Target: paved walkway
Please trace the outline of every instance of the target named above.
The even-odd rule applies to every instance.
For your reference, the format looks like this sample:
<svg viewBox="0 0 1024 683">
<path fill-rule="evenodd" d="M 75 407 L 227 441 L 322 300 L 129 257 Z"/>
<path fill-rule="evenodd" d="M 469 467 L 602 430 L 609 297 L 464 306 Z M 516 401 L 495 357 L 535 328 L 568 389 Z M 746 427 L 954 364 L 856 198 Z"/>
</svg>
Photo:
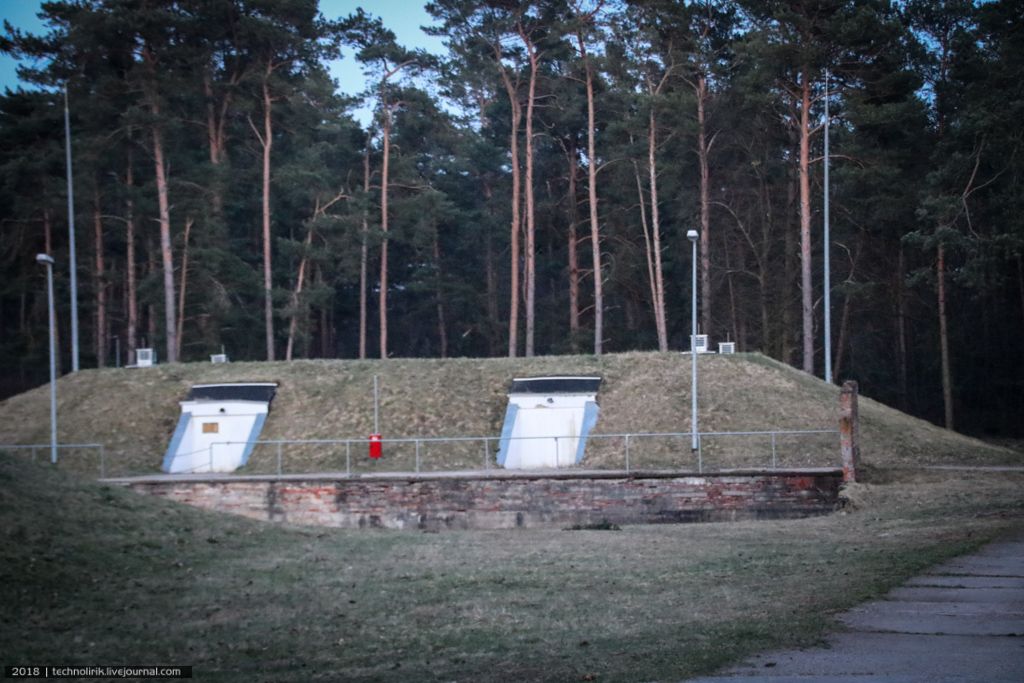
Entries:
<svg viewBox="0 0 1024 683">
<path fill-rule="evenodd" d="M 1021 683 L 1024 679 L 1024 533 L 1004 541 L 993 543 L 975 554 L 947 562 L 895 589 L 883 599 L 861 605 L 839 617 L 850 630 L 830 636 L 827 647 L 761 654 L 716 676 L 696 679 L 690 683 L 808 683 L 819 682 L 846 683 L 876 681 L 891 683 L 957 682 L 1000 683 Z"/>
</svg>

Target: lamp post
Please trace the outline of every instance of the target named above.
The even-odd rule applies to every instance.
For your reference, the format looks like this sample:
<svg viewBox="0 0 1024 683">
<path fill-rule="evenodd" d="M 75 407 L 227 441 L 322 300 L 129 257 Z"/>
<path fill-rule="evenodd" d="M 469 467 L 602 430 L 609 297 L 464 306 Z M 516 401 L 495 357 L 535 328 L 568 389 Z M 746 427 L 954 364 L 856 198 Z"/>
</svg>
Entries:
<svg viewBox="0 0 1024 683">
<path fill-rule="evenodd" d="M 696 342 L 697 332 L 697 246 L 698 232 L 692 229 L 687 231 L 687 238 L 692 242 L 692 272 L 691 333 L 691 362 L 692 370 L 691 393 L 692 401 L 691 424 L 692 435 L 691 448 L 692 452 L 699 452 L 698 420 L 697 407 L 697 393 L 698 383 Z"/>
<path fill-rule="evenodd" d="M 56 399 L 56 355 L 54 294 L 52 268 L 55 260 L 47 254 L 37 254 L 36 261 L 46 266 L 47 277 L 49 335 L 50 385 L 51 450 L 51 463 L 56 464 L 57 460 L 57 422 Z"/>
</svg>

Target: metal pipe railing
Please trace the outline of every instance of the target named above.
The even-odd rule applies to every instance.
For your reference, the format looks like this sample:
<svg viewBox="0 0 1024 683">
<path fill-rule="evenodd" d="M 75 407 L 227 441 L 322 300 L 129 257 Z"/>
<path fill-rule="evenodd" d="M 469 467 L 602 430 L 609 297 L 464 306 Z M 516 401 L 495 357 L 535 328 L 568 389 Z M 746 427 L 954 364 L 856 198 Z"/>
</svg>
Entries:
<svg viewBox="0 0 1024 683">
<path fill-rule="evenodd" d="M 554 439 L 556 468 L 562 468 L 561 446 L 564 439 L 579 440 L 579 436 L 540 435 L 507 437 L 495 436 L 417 437 L 382 438 L 380 443 L 395 445 L 410 444 L 414 446 L 414 470 L 421 473 L 424 463 L 423 447 L 429 444 L 454 444 L 475 442 L 482 443 L 483 469 L 488 471 L 492 465 L 491 442 L 497 442 L 496 454 L 504 443 L 515 441 L 530 441 Z M 352 445 L 368 445 L 371 441 L 366 438 L 343 438 L 338 439 L 272 439 L 214 442 L 205 449 L 198 449 L 194 454 L 207 450 L 208 462 L 187 468 L 183 473 L 194 473 L 214 470 L 214 448 L 226 446 L 275 446 L 276 474 L 284 474 L 285 457 L 284 446 L 308 446 L 345 445 L 345 476 L 351 476 L 353 468 Z M 801 437 L 813 435 L 838 435 L 838 429 L 814 429 L 810 430 L 767 430 L 698 432 L 698 443 L 703 444 L 703 440 L 721 437 L 767 437 L 770 442 L 771 469 L 778 468 L 778 437 Z M 635 465 L 633 454 L 638 439 L 674 438 L 693 438 L 692 432 L 624 432 L 614 433 L 589 434 L 585 439 L 596 442 L 617 439 L 623 439 L 622 455 L 626 472 L 630 472 Z M 105 444 L 89 443 L 85 444 L 58 444 L 58 449 L 97 449 L 99 453 L 99 469 L 101 479 L 107 475 Z M 0 450 L 30 450 L 34 461 L 38 450 L 48 448 L 51 444 L 0 444 Z M 697 472 L 703 472 L 703 457 L 699 448 L 697 455 Z"/>
<path fill-rule="evenodd" d="M 427 444 L 481 442 L 483 446 L 484 470 L 491 469 L 491 442 L 498 442 L 499 450 L 502 442 L 517 441 L 531 441 L 553 439 L 555 443 L 556 469 L 562 467 L 561 448 L 563 439 L 578 440 L 580 436 L 562 436 L 540 435 L 507 437 L 492 436 L 426 437 L 407 437 L 381 438 L 379 443 L 393 445 L 410 444 L 414 446 L 413 468 L 415 472 L 421 472 L 423 467 L 423 446 Z M 352 475 L 352 445 L 369 445 L 370 440 L 366 438 L 345 438 L 340 439 L 268 439 L 262 440 L 213 442 L 209 447 L 209 462 L 212 470 L 215 447 L 260 445 L 275 446 L 277 455 L 277 474 L 283 474 L 283 446 L 345 445 L 345 470 L 347 477 Z M 811 430 L 774 430 L 699 432 L 698 442 L 706 438 L 712 440 L 718 437 L 766 437 L 770 438 L 771 468 L 778 468 L 778 437 L 839 434 L 837 429 L 815 429 Z M 692 432 L 630 432 L 618 433 L 589 434 L 585 439 L 596 441 L 615 439 L 622 439 L 624 443 L 623 452 L 625 471 L 629 472 L 633 468 L 632 453 L 636 439 L 667 438 L 692 438 Z M 697 466 L 698 472 L 703 472 L 703 458 L 699 448 Z"/>
</svg>

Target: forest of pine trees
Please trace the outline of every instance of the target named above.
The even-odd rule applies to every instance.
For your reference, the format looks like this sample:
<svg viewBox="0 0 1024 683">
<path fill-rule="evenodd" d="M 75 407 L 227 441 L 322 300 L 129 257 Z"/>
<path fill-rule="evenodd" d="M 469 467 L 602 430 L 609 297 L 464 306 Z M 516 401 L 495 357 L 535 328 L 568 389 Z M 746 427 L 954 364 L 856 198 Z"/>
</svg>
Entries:
<svg viewBox="0 0 1024 683">
<path fill-rule="evenodd" d="M 36 36 L 5 25 L 0 50 L 21 59 L 22 88 L 0 95 L 0 395 L 10 395 L 47 380 L 46 276 L 33 257 L 43 251 L 56 258 L 60 368 L 70 371 L 69 239 L 64 149 L 64 87 L 71 107 L 82 368 L 131 363 L 135 347 L 155 347 L 162 362 L 204 360 L 223 347 L 233 360 L 530 355 L 689 348 L 691 255 L 686 230 L 698 229 L 700 331 L 820 375 L 829 352 L 836 379 L 857 378 L 866 394 L 949 427 L 978 434 L 1021 435 L 1024 408 L 1024 149 L 1024 2 L 957 0 L 434 0 L 425 6 L 448 51 L 438 56 L 404 46 L 372 12 L 323 17 L 315 0 L 57 0 L 41 6 L 48 32 Z M 823 142 L 827 73 L 829 86 L 832 349 L 823 348 Z M 367 87 L 359 99 L 340 96 L 326 65 L 343 53 L 363 66 Z M 354 114 L 359 105 L 373 108 L 372 122 L 361 124 Z"/>
</svg>

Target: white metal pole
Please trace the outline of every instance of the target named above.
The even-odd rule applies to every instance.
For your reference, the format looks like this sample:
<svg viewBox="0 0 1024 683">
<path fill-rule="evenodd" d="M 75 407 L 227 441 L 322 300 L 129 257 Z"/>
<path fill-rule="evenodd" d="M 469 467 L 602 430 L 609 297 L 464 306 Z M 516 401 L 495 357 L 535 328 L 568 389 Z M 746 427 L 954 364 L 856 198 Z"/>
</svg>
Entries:
<svg viewBox="0 0 1024 683">
<path fill-rule="evenodd" d="M 70 124 L 67 84 L 65 82 L 64 91 L 64 111 L 67 193 L 69 241 L 69 256 L 71 319 L 72 372 L 77 372 L 79 368 L 79 343 L 76 258 L 72 164 Z"/>
<path fill-rule="evenodd" d="M 825 74 L 825 110 L 824 133 L 824 203 L 823 207 L 824 227 L 824 234 L 823 238 L 824 254 L 823 258 L 824 264 L 824 345 L 825 381 L 833 384 L 832 368 L 830 284 L 830 229 L 829 182 L 829 169 L 830 165 L 829 138 L 830 117 L 829 112 L 829 75 L 826 69 Z"/>
<path fill-rule="evenodd" d="M 691 450 L 695 452 L 699 450 L 697 395 L 698 387 L 697 352 L 696 342 L 697 332 L 697 240 L 698 234 L 696 230 L 689 230 L 686 235 L 692 244 L 692 273 L 691 330 L 691 366 L 692 370 L 691 389 L 691 429 L 692 433 Z"/>
<path fill-rule="evenodd" d="M 378 376 L 374 374 L 374 434 L 380 434 L 379 427 L 379 391 Z"/>
<path fill-rule="evenodd" d="M 50 410 L 51 432 L 51 463 L 57 464 L 57 421 L 56 398 L 56 343 L 55 332 L 56 322 L 52 268 L 54 261 L 48 254 L 38 254 L 36 258 L 37 262 L 46 266 L 47 280 L 49 344 L 50 378 Z"/>
</svg>

